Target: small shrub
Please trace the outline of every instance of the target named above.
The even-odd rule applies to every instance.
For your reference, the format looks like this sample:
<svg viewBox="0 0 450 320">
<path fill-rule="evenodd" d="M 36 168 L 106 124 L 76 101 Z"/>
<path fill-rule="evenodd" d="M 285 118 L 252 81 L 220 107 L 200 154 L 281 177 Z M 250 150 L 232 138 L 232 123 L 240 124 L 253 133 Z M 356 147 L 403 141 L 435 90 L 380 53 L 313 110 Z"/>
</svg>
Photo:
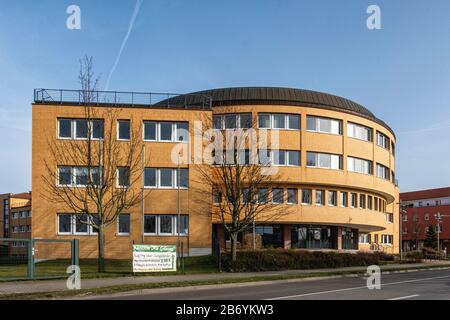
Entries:
<svg viewBox="0 0 450 320">
<path fill-rule="evenodd" d="M 342 253 L 334 252 L 312 251 L 274 249 L 276 250 L 240 251 L 237 254 L 237 260 L 233 263 L 229 254 L 222 254 L 222 264 L 223 270 L 231 272 L 248 272 L 269 271 L 292 270 L 299 270 L 348 267 L 353 266 L 365 266 L 379 264 L 383 261 L 394 261 L 394 256 L 383 253 L 366 253 L 362 252 L 354 253 Z"/>
</svg>

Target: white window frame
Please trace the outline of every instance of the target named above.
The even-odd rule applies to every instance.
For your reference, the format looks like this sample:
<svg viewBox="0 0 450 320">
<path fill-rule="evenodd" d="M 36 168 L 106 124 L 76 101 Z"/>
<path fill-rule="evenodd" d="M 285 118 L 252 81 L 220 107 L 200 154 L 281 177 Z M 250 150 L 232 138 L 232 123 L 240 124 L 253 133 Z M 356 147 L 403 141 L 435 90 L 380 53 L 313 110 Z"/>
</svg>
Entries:
<svg viewBox="0 0 450 320">
<path fill-rule="evenodd" d="M 359 236 L 359 244 L 370 244 L 370 239 L 369 241 L 370 235 L 369 233 L 361 233 Z M 361 241 L 361 239 L 362 237 L 364 241 Z"/>
<path fill-rule="evenodd" d="M 120 236 L 129 236 L 131 231 L 131 215 L 128 213 L 122 213 L 124 214 L 119 214 L 119 216 L 117 218 L 117 235 Z M 120 232 L 120 216 L 123 215 L 127 215 L 129 218 L 129 231 L 127 232 Z"/>
<path fill-rule="evenodd" d="M 73 215 L 68 213 L 61 213 L 56 215 L 57 223 L 56 222 L 57 231 L 57 235 L 73 235 L 74 233 Z M 63 215 L 69 215 L 70 217 L 70 231 L 68 232 L 61 232 L 59 227 L 60 225 L 60 216 L 62 216 Z"/>
<path fill-rule="evenodd" d="M 180 217 L 182 218 L 187 217 L 187 232 L 185 232 L 181 231 L 179 235 L 182 236 L 188 236 L 189 234 L 189 215 L 183 214 L 181 214 Z M 174 220 L 174 235 L 177 236 L 178 236 L 178 215 L 174 215 L 173 222 Z M 180 231 L 181 229 L 181 224 L 180 226 Z"/>
<path fill-rule="evenodd" d="M 160 189 L 172 189 L 176 188 L 176 177 L 173 177 L 177 175 L 175 174 L 174 173 L 174 169 L 170 168 L 158 168 L 157 173 L 157 187 Z M 161 183 L 161 171 L 164 170 L 170 170 L 171 172 L 171 186 L 162 186 Z"/>
<path fill-rule="evenodd" d="M 345 208 L 348 207 L 348 192 L 340 191 L 339 194 L 339 205 L 341 208 Z M 345 204 L 342 203 L 342 199 L 345 199 Z M 344 196 L 344 198 L 341 197 Z"/>
<path fill-rule="evenodd" d="M 145 216 L 154 217 L 155 219 L 155 231 L 154 233 L 144 232 L 144 236 L 157 236 L 158 234 L 158 230 L 159 220 L 158 215 L 154 214 L 145 214 L 144 217 L 145 220 Z M 144 226 L 144 230 L 145 232 L 145 228 Z"/>
<path fill-rule="evenodd" d="M 159 140 L 158 137 L 158 122 L 156 121 L 148 120 L 144 120 L 143 123 L 143 136 L 142 138 L 144 142 L 157 142 Z M 155 125 L 155 139 L 146 139 L 145 136 L 145 124 L 148 123 L 154 123 Z"/>
<path fill-rule="evenodd" d="M 165 236 L 170 236 L 174 235 L 174 231 L 176 226 L 174 226 L 174 215 L 168 214 L 160 214 L 162 215 L 158 215 L 158 219 L 157 228 L 158 235 Z M 171 217 L 171 233 L 163 233 L 161 230 L 161 219 L 164 215 L 165 216 Z"/>
<path fill-rule="evenodd" d="M 299 195 L 298 189 L 294 188 L 287 188 L 286 193 L 286 200 L 288 205 L 298 205 L 299 201 L 298 199 Z M 289 191 L 292 190 L 296 192 L 296 202 L 290 202 L 289 199 Z"/>
<path fill-rule="evenodd" d="M 174 127 L 174 123 L 169 121 L 160 121 L 162 122 L 158 122 L 157 129 L 158 127 L 158 142 L 169 142 L 167 143 L 173 142 L 175 141 L 174 137 L 175 137 Z M 162 136 L 161 132 L 162 124 L 170 124 L 171 128 L 171 139 L 169 140 L 164 140 L 161 138 Z"/>
<path fill-rule="evenodd" d="M 336 207 L 338 205 L 337 192 L 336 190 L 328 190 L 327 194 L 328 198 L 327 201 L 327 205 L 330 207 Z M 330 205 L 330 194 L 334 194 L 334 201 L 335 199 L 334 203 L 331 203 Z"/>
<path fill-rule="evenodd" d="M 309 132 L 313 132 L 325 134 L 338 135 L 342 135 L 342 120 L 338 119 L 323 117 L 312 115 L 307 115 L 307 119 L 309 117 L 314 118 L 316 130 L 309 129 L 306 126 L 306 131 Z M 322 130 L 320 122 L 320 120 L 327 120 L 331 121 L 331 132 Z M 332 129 L 333 127 L 333 122 L 334 122 L 338 124 L 338 133 L 334 133 Z"/>
<path fill-rule="evenodd" d="M 57 138 L 61 140 L 72 140 L 74 137 L 74 130 L 73 119 L 65 118 L 58 118 L 57 121 L 57 129 L 58 127 L 57 134 Z M 63 120 L 70 121 L 71 129 L 70 127 L 71 136 L 69 137 L 61 137 L 60 120 Z"/>
<path fill-rule="evenodd" d="M 342 171 L 342 155 L 328 153 L 324 153 L 312 151 L 308 151 L 307 154 L 308 156 L 308 153 L 312 153 L 315 155 L 315 159 L 316 165 L 314 166 L 308 165 L 308 162 L 306 166 L 308 168 L 326 169 L 331 170 L 337 170 Z M 319 156 L 330 156 L 330 167 L 320 166 Z M 333 157 L 337 157 L 339 162 L 339 167 L 337 168 L 333 168 Z"/>
<path fill-rule="evenodd" d="M 124 185 L 120 185 L 119 182 L 120 179 L 119 174 L 119 167 L 116 170 L 116 187 L 119 188 L 130 188 L 131 186 L 131 176 L 129 177 L 129 181 L 128 181 L 130 185 L 126 186 Z M 129 171 L 131 169 L 128 167 L 120 167 L 121 168 L 128 168 Z"/>
<path fill-rule="evenodd" d="M 129 134 L 131 139 L 131 120 L 123 119 L 118 119 L 116 123 L 116 127 L 117 137 L 116 137 L 118 141 L 130 141 L 130 139 L 123 139 L 119 138 L 120 134 L 120 128 L 119 123 L 122 122 L 128 122 L 129 124 L 130 131 Z"/>
<path fill-rule="evenodd" d="M 299 131 L 301 130 L 301 115 L 299 114 L 285 113 L 272 113 L 260 112 L 262 113 L 258 113 L 257 118 L 258 116 L 258 129 L 275 130 Z M 259 115 L 268 115 L 269 117 L 269 127 L 267 128 L 261 128 L 260 125 L 259 119 Z M 299 128 L 290 128 L 289 123 L 289 118 L 290 116 L 294 116 L 298 117 L 299 123 Z M 275 128 L 274 123 L 275 125 L 275 116 L 283 116 L 284 118 L 284 127 L 282 128 Z"/>
<path fill-rule="evenodd" d="M 284 202 L 284 189 L 282 188 L 272 188 L 272 204 L 283 204 Z M 281 190 L 281 201 L 279 202 L 274 202 L 274 190 Z"/>
<path fill-rule="evenodd" d="M 347 135 L 348 137 L 362 141 L 368 142 L 372 142 L 373 138 L 373 129 L 364 125 L 359 124 L 352 122 L 347 122 Z M 367 130 L 368 134 L 368 139 L 363 139 L 357 136 L 356 132 L 358 129 L 361 130 Z"/>
<path fill-rule="evenodd" d="M 376 145 L 386 150 L 390 151 L 390 138 L 386 135 L 378 131 L 376 133 Z M 381 142 L 382 141 L 384 142 Z"/>
</svg>

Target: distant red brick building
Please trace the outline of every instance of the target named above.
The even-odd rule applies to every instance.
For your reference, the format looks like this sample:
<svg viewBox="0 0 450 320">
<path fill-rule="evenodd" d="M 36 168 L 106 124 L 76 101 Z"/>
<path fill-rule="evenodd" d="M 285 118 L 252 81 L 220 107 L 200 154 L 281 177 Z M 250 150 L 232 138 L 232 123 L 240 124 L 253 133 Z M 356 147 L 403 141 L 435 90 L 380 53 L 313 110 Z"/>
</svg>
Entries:
<svg viewBox="0 0 450 320">
<path fill-rule="evenodd" d="M 400 195 L 402 206 L 405 211 L 402 215 L 402 237 L 404 250 L 408 251 L 422 248 L 425 240 L 428 227 L 432 226 L 439 233 L 441 249 L 450 252 L 450 187 L 445 188 L 433 189 L 402 193 Z M 438 228 L 438 222 L 436 218 L 436 213 L 440 213 L 442 217 Z"/>
</svg>

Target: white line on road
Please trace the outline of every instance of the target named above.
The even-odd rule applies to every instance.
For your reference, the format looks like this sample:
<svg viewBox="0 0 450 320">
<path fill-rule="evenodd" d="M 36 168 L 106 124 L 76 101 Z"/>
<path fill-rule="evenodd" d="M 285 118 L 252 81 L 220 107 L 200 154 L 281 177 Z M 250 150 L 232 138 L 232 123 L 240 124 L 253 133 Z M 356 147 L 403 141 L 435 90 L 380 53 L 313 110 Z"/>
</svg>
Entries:
<svg viewBox="0 0 450 320">
<path fill-rule="evenodd" d="M 389 300 L 395 301 L 396 300 L 402 300 L 412 298 L 420 296 L 417 294 L 413 295 L 412 295 L 400 297 L 388 299 Z"/>
<path fill-rule="evenodd" d="M 278 297 L 270 298 L 264 300 L 280 300 L 294 298 L 316 295 L 318 295 L 332 293 L 346 291 L 356 290 L 363 289 L 367 288 L 367 286 L 362 286 L 358 287 L 354 287 L 341 289 L 332 290 L 317 292 L 309 293 L 294 295 Z M 396 285 L 406 283 L 425 281 L 437 279 L 448 278 L 450 277 L 450 275 L 445 276 L 435 277 L 434 277 L 419 279 L 408 280 L 395 282 L 384 284 L 382 284 L 382 288 L 384 286 Z"/>
</svg>

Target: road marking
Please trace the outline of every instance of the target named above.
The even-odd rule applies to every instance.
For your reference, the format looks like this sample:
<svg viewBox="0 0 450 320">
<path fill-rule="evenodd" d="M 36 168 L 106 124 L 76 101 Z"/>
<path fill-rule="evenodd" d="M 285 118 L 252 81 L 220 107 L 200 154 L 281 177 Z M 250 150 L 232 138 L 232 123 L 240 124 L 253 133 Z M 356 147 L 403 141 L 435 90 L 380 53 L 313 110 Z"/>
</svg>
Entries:
<svg viewBox="0 0 450 320">
<path fill-rule="evenodd" d="M 396 300 L 402 300 L 411 298 L 420 296 L 417 294 L 414 295 L 405 296 L 401 297 L 388 299 L 389 300 L 395 301 Z"/>
<path fill-rule="evenodd" d="M 340 289 L 332 290 L 317 292 L 309 293 L 294 295 L 278 297 L 270 298 L 264 300 L 280 300 L 294 298 L 309 296 L 316 295 L 326 294 L 331 293 L 347 291 L 363 289 L 367 288 L 367 286 L 361 286 L 359 287 L 355 287 Z M 396 285 L 406 283 L 418 282 L 445 278 L 450 278 L 450 274 L 446 276 L 432 277 L 428 278 L 418 279 L 409 280 L 394 282 L 380 285 L 383 287 L 384 286 Z"/>
</svg>

